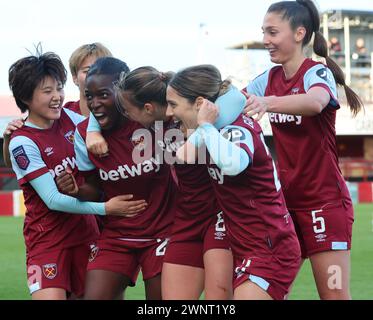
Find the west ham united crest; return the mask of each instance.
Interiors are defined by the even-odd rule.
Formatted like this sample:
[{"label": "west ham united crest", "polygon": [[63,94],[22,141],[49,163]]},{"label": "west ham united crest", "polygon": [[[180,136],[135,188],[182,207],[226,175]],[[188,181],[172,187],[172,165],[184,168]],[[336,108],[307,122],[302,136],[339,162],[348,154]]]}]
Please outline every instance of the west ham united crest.
[{"label": "west ham united crest", "polygon": [[69,143],[74,144],[74,131],[72,130],[68,132],[64,135],[64,136],[68,142],[71,142]]},{"label": "west ham united crest", "polygon": [[46,278],[49,279],[54,279],[56,277],[57,273],[57,267],[56,263],[51,263],[53,264],[46,264],[42,266],[43,273]]}]

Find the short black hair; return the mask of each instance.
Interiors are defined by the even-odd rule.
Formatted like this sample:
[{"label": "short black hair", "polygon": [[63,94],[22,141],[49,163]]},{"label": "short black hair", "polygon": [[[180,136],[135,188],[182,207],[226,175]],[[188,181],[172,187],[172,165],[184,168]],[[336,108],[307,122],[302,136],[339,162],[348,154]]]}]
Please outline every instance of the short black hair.
[{"label": "short black hair", "polygon": [[126,74],[130,71],[129,68],[126,63],[119,59],[112,57],[102,57],[97,59],[95,63],[90,67],[88,72],[87,74],[87,78],[93,75],[109,75],[113,77],[113,79],[118,80],[120,76],[122,73]]},{"label": "short black hair", "polygon": [[31,101],[35,89],[45,77],[49,76],[55,79],[65,85],[67,77],[67,72],[59,56],[51,51],[46,53],[28,56],[21,59],[12,64],[9,70],[9,86],[15,99],[17,105],[22,112],[26,112],[29,108],[25,101]]}]

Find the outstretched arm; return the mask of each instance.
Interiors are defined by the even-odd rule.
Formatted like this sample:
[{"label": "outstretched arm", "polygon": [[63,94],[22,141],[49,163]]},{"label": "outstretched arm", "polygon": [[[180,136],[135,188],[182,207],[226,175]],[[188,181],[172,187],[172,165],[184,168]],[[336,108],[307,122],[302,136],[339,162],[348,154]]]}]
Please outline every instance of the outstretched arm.
[{"label": "outstretched arm", "polygon": [[256,78],[244,89],[250,94],[244,111],[249,116],[257,115],[257,121],[267,112],[279,113],[304,116],[314,116],[322,112],[325,107],[329,105],[335,108],[339,108],[339,104],[337,100],[337,87],[332,72],[322,64],[317,64],[308,70],[303,77],[303,88],[306,93],[282,96],[265,96],[265,92],[269,79],[269,72],[266,72]]},{"label": "outstretched arm", "polygon": [[307,93],[303,94],[283,96],[275,96],[259,97],[251,94],[247,101],[247,104],[244,111],[247,116],[251,117],[257,115],[256,120],[260,120],[265,113],[268,112],[296,115],[307,116],[313,116],[318,114],[330,103],[330,95],[323,87],[312,87]]},{"label": "outstretched arm", "polygon": [[131,217],[137,214],[145,209],[147,205],[145,200],[141,200],[131,201],[134,195],[121,195],[113,198],[106,202],[89,202],[81,201],[73,197],[65,195],[59,192],[55,183],[50,173],[48,172],[30,181],[31,186],[32,186],[49,209],[56,211],[68,212],[74,214],[85,214],[108,215],[117,215]]},{"label": "outstretched arm", "polygon": [[105,203],[101,202],[87,202],[81,201],[73,197],[60,193],[57,188],[56,184],[53,178],[49,172],[48,172],[30,181],[31,186],[33,187],[45,204],[50,210],[67,212],[72,213],[105,215]]}]

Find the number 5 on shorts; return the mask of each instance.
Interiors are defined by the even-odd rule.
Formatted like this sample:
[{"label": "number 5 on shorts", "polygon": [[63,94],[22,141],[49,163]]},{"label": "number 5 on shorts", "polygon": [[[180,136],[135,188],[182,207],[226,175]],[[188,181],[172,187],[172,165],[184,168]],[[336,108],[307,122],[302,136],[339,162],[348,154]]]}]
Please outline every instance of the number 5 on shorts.
[{"label": "number 5 on shorts", "polygon": [[[316,217],[316,214],[321,212],[324,210],[313,210],[315,211],[311,211],[313,223],[314,225],[313,227],[314,233],[321,233],[325,232],[325,221],[323,217]],[[319,225],[316,224],[320,223],[319,224]]]}]

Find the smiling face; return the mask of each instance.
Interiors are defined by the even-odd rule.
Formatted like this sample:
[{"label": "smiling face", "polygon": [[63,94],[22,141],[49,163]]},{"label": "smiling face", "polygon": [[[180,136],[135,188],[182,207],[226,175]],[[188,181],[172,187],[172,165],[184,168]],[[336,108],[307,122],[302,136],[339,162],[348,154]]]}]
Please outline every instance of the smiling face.
[{"label": "smiling face", "polygon": [[115,101],[115,97],[113,81],[114,80],[111,75],[93,74],[86,79],[86,85],[85,94],[87,99],[88,107],[95,117],[103,130],[109,130],[115,127],[120,123],[121,117],[119,113],[116,108]]},{"label": "smiling face", "polygon": [[298,28],[295,32],[291,29],[289,21],[283,18],[281,13],[272,12],[265,15],[262,30],[263,28],[263,44],[270,54],[270,58],[273,63],[280,64],[285,64],[289,61],[300,51],[302,51],[302,40],[304,36],[302,29],[303,27]]},{"label": "smiling face", "polygon": [[198,115],[197,100],[193,104],[187,99],[179,95],[177,91],[170,86],[168,86],[167,91],[167,101],[168,105],[166,113],[167,116],[172,117],[177,121],[180,120],[182,123],[181,129],[185,132],[185,129],[194,129],[198,127],[197,117]]},{"label": "smiling face", "polygon": [[27,104],[29,108],[29,121],[33,122],[37,126],[44,128],[50,127],[54,120],[60,119],[61,110],[64,98],[64,92],[62,83],[54,78],[50,76],[46,76],[39,84],[35,89],[31,100]]}]

